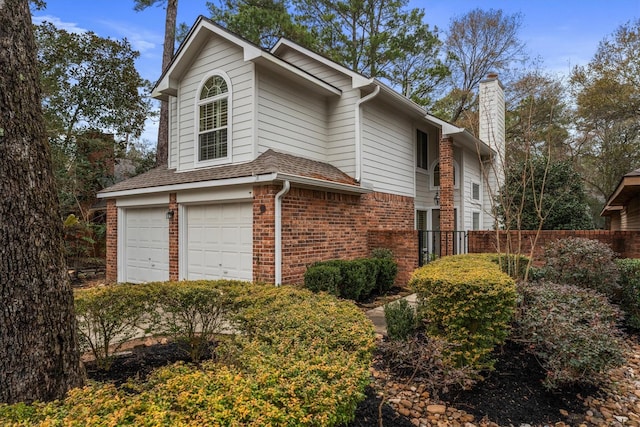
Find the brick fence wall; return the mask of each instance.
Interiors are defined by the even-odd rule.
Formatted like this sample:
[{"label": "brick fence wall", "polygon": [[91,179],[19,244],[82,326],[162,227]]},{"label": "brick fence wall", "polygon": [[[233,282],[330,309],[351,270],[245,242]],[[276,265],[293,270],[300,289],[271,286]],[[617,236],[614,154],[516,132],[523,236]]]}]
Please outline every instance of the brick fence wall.
[{"label": "brick fence wall", "polygon": [[[569,237],[578,237],[598,240],[609,245],[622,258],[640,258],[640,231],[618,231],[596,230],[542,230],[535,245],[534,256],[534,262],[539,263],[543,262],[543,254],[545,245],[556,240]],[[517,252],[528,255],[535,240],[536,231],[512,231],[508,232],[485,231],[469,231],[469,252],[475,253],[498,252],[505,252],[508,243],[511,247],[510,252]]]}]

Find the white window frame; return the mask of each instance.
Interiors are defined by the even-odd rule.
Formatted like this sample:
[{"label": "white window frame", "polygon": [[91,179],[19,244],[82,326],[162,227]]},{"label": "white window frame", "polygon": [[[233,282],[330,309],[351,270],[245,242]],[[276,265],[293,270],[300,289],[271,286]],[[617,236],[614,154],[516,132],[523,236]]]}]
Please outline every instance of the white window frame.
[{"label": "white window frame", "polygon": [[[471,181],[470,186],[470,200],[474,203],[478,204],[482,204],[483,194],[482,184],[480,182],[476,181]],[[474,185],[478,185],[478,198],[474,198],[473,189]]]},{"label": "white window frame", "polygon": [[[195,96],[194,119],[194,167],[201,167],[212,166],[231,162],[232,156],[232,110],[232,89],[231,82],[227,74],[221,70],[213,70],[202,79],[199,85]],[[199,125],[200,119],[200,106],[214,102],[225,98],[227,99],[227,123],[226,127],[227,135],[227,156],[218,158],[205,160],[200,160],[200,129]],[[208,80],[216,76],[224,79],[227,86],[227,93],[219,95],[202,100],[200,98],[203,87]]]},{"label": "white window frame", "polygon": [[[474,210],[472,211],[471,224],[471,229],[475,231],[476,230],[481,230],[482,228],[482,215],[481,211]],[[478,218],[478,228],[475,228],[473,223],[474,221],[474,219],[473,219],[476,214]]]}]

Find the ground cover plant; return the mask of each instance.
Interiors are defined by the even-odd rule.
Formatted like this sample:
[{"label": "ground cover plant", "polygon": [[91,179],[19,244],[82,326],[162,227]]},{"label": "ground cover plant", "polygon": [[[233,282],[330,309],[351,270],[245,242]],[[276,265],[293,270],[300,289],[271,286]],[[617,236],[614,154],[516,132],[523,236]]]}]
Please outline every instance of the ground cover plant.
[{"label": "ground cover plant", "polygon": [[[239,333],[217,345],[214,359],[195,364],[181,362],[154,370],[146,380],[130,380],[120,387],[113,384],[95,383],[81,389],[72,390],[64,401],[45,404],[0,406],[0,424],[5,425],[209,425],[341,425],[352,420],[358,403],[364,399],[374,341],[372,326],[361,311],[351,303],[326,294],[315,294],[300,288],[225,283],[222,291],[232,295],[228,318]],[[153,289],[154,285],[144,285],[145,289]],[[214,288],[217,282],[209,282]]]}]

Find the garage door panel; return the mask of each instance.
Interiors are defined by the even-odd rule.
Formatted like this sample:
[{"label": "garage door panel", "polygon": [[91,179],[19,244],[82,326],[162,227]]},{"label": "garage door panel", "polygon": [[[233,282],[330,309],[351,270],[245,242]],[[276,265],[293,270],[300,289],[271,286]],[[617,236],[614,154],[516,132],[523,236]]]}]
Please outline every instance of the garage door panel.
[{"label": "garage door panel", "polygon": [[252,247],[253,243],[252,228],[252,207],[250,203],[234,204],[190,206],[187,209],[187,274],[187,279],[208,279],[225,278],[247,280],[252,280]]},{"label": "garage door panel", "polygon": [[165,216],[166,207],[161,208],[130,208],[125,211],[125,227],[124,280],[130,282],[143,282],[168,280],[169,276],[168,235],[168,221]]}]

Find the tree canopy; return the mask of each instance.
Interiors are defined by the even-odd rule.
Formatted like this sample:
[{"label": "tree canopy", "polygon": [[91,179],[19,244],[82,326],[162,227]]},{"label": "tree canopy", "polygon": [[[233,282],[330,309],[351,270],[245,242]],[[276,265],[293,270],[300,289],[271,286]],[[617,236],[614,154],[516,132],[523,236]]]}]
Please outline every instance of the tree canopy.
[{"label": "tree canopy", "polygon": [[592,60],[586,66],[574,68],[571,79],[577,106],[577,125],[579,133],[574,144],[574,149],[581,160],[581,171],[591,187],[597,191],[603,199],[608,197],[624,174],[640,167],[640,54],[640,18],[620,26],[612,35],[601,42]]},{"label": "tree canopy", "polygon": [[113,168],[116,157],[124,155],[127,142],[140,136],[146,120],[150,113],[150,103],[144,92],[149,83],[142,79],[135,67],[135,60],[138,56],[127,41],[102,38],[91,32],[77,34],[56,28],[53,24],[45,22],[35,28],[41,74],[40,79],[43,89],[42,100],[47,131],[51,145],[60,200],[64,214],[77,213],[86,218],[86,211],[94,201],[96,192],[113,182]]}]

